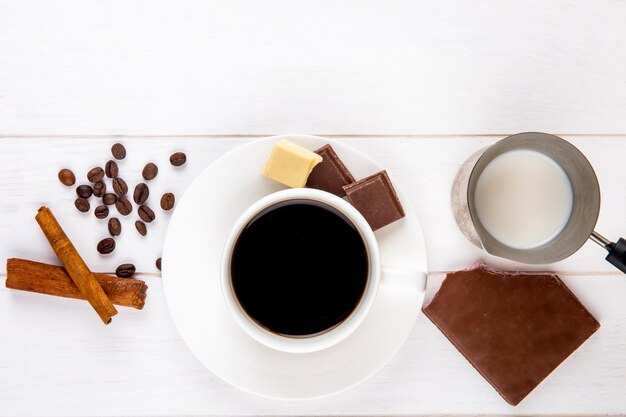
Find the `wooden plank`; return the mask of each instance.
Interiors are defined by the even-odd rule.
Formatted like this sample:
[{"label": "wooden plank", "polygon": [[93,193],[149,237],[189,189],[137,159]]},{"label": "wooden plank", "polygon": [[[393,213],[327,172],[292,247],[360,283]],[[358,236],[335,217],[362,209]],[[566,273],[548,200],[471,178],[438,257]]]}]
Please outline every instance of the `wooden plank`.
[{"label": "wooden plank", "polygon": [[[157,220],[149,226],[148,236],[142,239],[134,228],[137,213],[121,218],[123,231],[116,250],[111,256],[103,257],[96,252],[97,242],[108,235],[106,221],[96,219],[92,214],[80,214],[74,207],[75,192],[57,181],[57,171],[64,166],[74,170],[80,181],[86,181],[85,173],[93,166],[105,163],[110,157],[109,149],[117,138],[89,137],[67,139],[27,138],[0,138],[0,164],[3,168],[0,183],[0,259],[18,257],[47,262],[55,262],[55,257],[33,219],[39,206],[45,204],[51,208],[87,263],[93,271],[112,272],[120,263],[133,262],[141,272],[158,273],[153,263],[161,254],[162,244],[169,218],[158,206],[161,193],[172,190],[179,198],[190,182],[212,161],[225,152],[253,138],[229,138],[193,137],[127,138],[123,140],[128,150],[128,157],[120,163],[120,174],[128,183],[131,190],[141,179],[141,170],[148,161],[156,162],[160,169],[158,178],[150,183],[151,196],[148,204],[156,208]],[[458,230],[451,213],[449,201],[450,187],[459,166],[473,152],[496,141],[499,137],[445,137],[341,138],[347,143],[365,152],[378,161],[390,172],[397,184],[406,191],[421,221],[429,251],[429,267],[431,271],[445,271],[463,268],[482,259],[499,268],[545,269],[545,266],[531,267],[518,265],[489,256],[465,240]],[[611,239],[626,235],[623,213],[626,202],[626,192],[620,179],[626,153],[626,137],[567,137],[587,155],[597,171],[603,194],[603,204],[597,229]],[[551,270],[571,272],[595,272],[614,273],[614,268],[603,260],[605,252],[589,241],[580,251],[565,261],[548,266]],[[169,155],[178,149],[188,153],[188,163],[181,169],[175,169],[168,162]]]},{"label": "wooden plank", "polygon": [[457,414],[592,415],[618,413],[626,411],[624,352],[626,348],[626,311],[623,307],[623,295],[626,291],[626,281],[623,276],[563,276],[564,281],[602,323],[602,328],[517,407],[509,407],[428,320],[421,314],[408,341],[388,365],[364,383],[343,393],[319,400],[288,402],[265,399],[232,388],[207,371],[191,354],[180,339],[168,315],[160,279],[152,276],[144,277],[149,287],[145,310],[122,309],[112,326],[100,326],[85,302],[14,291],[0,287],[0,414],[13,417],[39,415],[43,416],[250,415],[356,415],[435,415]]},{"label": "wooden plank", "polygon": [[[60,184],[55,176],[62,165],[74,169],[81,179],[88,169],[109,159],[109,147],[118,139],[128,148],[128,156],[119,166],[130,186],[139,180],[142,166],[150,160],[160,165],[159,175],[152,185],[151,202],[166,189],[181,194],[196,175],[215,158],[253,137],[138,137],[130,138],[84,137],[62,138],[0,138],[0,231],[0,259],[16,256],[51,262],[55,259],[32,218],[40,204],[49,204],[92,270],[111,271],[119,262],[134,261],[150,286],[145,310],[122,309],[114,326],[99,326],[85,302],[14,291],[0,287],[0,415],[22,416],[223,415],[364,414],[373,415],[408,414],[579,414],[618,413],[626,410],[626,398],[623,393],[626,370],[622,360],[626,344],[626,312],[623,307],[626,280],[602,260],[602,251],[591,244],[563,263],[534,268],[574,272],[563,276],[564,281],[602,323],[602,329],[548,378],[532,395],[516,408],[508,407],[427,319],[421,315],[407,343],[388,365],[365,383],[336,396],[313,401],[285,402],[263,399],[232,388],[203,368],[183,345],[170,319],[153,261],[159,255],[168,217],[160,214],[146,239],[140,239],[128,218],[124,220],[123,238],[112,259],[99,256],[95,251],[96,242],[106,234],[106,226],[92,215],[80,216],[73,207],[74,193]],[[440,271],[465,267],[482,258],[501,268],[520,268],[515,264],[486,256],[463,239],[457,230],[448,206],[450,184],[461,162],[474,151],[499,139],[492,136],[452,137],[349,137],[338,138],[372,156],[389,170],[397,184],[406,191],[421,220],[427,241],[431,270]],[[626,149],[626,137],[567,136],[589,157],[599,176],[604,195],[599,230],[612,238],[624,231],[622,211],[626,204],[626,193],[618,180]],[[188,154],[188,165],[176,171],[166,162],[171,153],[180,149]]]},{"label": "wooden plank", "polygon": [[311,1],[292,2],[240,0],[224,2],[152,0],[121,2],[98,0],[51,2],[44,0],[4,1],[0,1],[0,134],[268,134],[285,132],[395,134],[495,134],[534,130],[562,133],[626,133],[626,24],[626,3],[612,0],[529,2],[510,0],[467,1],[437,0],[387,2],[383,0]]}]

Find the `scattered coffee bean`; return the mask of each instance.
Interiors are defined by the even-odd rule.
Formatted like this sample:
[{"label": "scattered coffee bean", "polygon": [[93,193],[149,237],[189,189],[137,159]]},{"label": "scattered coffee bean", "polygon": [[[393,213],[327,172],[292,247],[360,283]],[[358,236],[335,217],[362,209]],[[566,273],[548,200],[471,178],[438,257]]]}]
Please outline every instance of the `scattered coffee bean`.
[{"label": "scattered coffee bean", "polygon": [[142,175],[145,180],[151,180],[153,179],[157,176],[158,172],[158,167],[153,163],[148,163],[144,168],[142,172]]},{"label": "scattered coffee bean", "polygon": [[90,209],[90,204],[88,200],[80,197],[75,200],[75,206],[79,211],[84,213],[89,211]]},{"label": "scattered coffee bean", "polygon": [[99,181],[94,184],[93,191],[93,195],[97,197],[102,197],[105,195],[106,191],[106,185],[103,181]]},{"label": "scattered coffee bean", "polygon": [[[99,219],[106,219],[110,213],[109,206],[114,204],[121,215],[126,216],[133,212],[133,205],[125,196],[128,192],[128,185],[123,179],[118,177],[119,173],[118,163],[114,160],[108,160],[103,168],[94,166],[87,174],[87,178],[94,186],[84,184],[76,187],[76,194],[80,197],[75,200],[75,207],[82,212],[88,212],[90,208],[89,198],[93,195],[102,199],[102,203],[95,208],[94,215]],[[148,200],[150,191],[148,185],[144,183],[140,183],[134,188],[133,199],[138,206],[138,214],[141,219],[134,222],[139,235],[146,236],[148,230],[147,223],[153,222],[156,216],[153,210],[145,204]],[[111,238],[104,238],[96,245],[99,253],[104,255],[112,253],[115,249],[117,243]],[[129,278],[135,274],[137,268],[132,264],[121,264],[116,269],[116,276],[123,278]],[[66,186],[71,186],[75,184],[76,180],[74,173],[68,169],[61,169],[58,174],[59,181]],[[154,180],[158,175],[158,166],[151,162],[146,164],[142,171],[142,177],[147,181]],[[116,216],[108,220],[108,230],[111,236],[120,236],[122,231],[122,224]],[[175,195],[169,192],[162,195],[160,203],[162,209],[166,211],[172,210],[175,205]],[[170,164],[178,168],[186,163],[186,153],[177,151],[170,156]],[[111,152],[115,160],[123,160],[126,156],[126,149],[121,143],[115,143],[111,148]],[[107,185],[103,180],[105,176],[112,179],[112,188],[115,193],[107,192]],[[161,270],[162,258],[158,258],[155,263],[157,270]]]},{"label": "scattered coffee bean", "polygon": [[183,165],[186,161],[186,157],[185,153],[181,152],[176,152],[170,156],[170,163],[174,166],[178,167]]},{"label": "scattered coffee bean", "polygon": [[172,209],[174,207],[175,203],[175,197],[173,193],[166,193],[162,196],[160,204],[163,210],[168,211]]},{"label": "scattered coffee bean", "polygon": [[110,238],[106,238],[102,240],[97,244],[97,251],[101,254],[109,254],[114,251],[116,245],[114,239]]},{"label": "scattered coffee bean", "polygon": [[117,198],[116,194],[112,193],[107,193],[104,195],[102,200],[104,204],[108,205],[112,205],[116,203],[117,202]]},{"label": "scattered coffee bean", "polygon": [[87,199],[90,198],[93,193],[93,190],[91,186],[87,185],[81,185],[76,188],[76,193],[79,197]]},{"label": "scattered coffee bean", "polygon": [[66,185],[67,186],[71,186],[75,184],[75,176],[73,172],[71,170],[67,169],[61,169],[58,174],[58,178],[62,184]]},{"label": "scattered coffee bean", "polygon": [[145,205],[141,205],[138,209],[138,213],[140,218],[146,223],[150,223],[155,219],[155,215],[152,209]]},{"label": "scattered coffee bean", "polygon": [[119,169],[117,164],[114,160],[109,160],[105,165],[105,173],[108,178],[114,178],[118,176]]},{"label": "scattered coffee bean", "polygon": [[138,221],[135,222],[135,226],[140,235],[145,236],[146,236],[147,233],[147,229],[146,225],[142,222],[138,220]]},{"label": "scattered coffee bean", "polygon": [[118,218],[112,217],[114,218],[109,219],[108,223],[108,227],[109,233],[113,236],[118,236],[121,234],[122,228],[121,223]]},{"label": "scattered coffee bean", "polygon": [[89,181],[89,182],[94,183],[101,181],[104,177],[104,170],[100,167],[94,167],[87,173],[87,177]]},{"label": "scattered coffee bean", "polygon": [[104,204],[96,207],[94,211],[95,216],[99,219],[105,219],[109,214],[109,208],[105,205]]},{"label": "scattered coffee bean", "polygon": [[133,195],[133,198],[136,204],[140,205],[144,204],[147,200],[149,196],[149,187],[144,183],[139,183],[135,188]]},{"label": "scattered coffee bean", "polygon": [[132,205],[130,201],[124,197],[119,197],[116,203],[115,204],[117,209],[120,214],[125,216],[131,213],[132,211]]},{"label": "scattered coffee bean", "polygon": [[118,160],[124,159],[126,156],[126,151],[125,147],[121,144],[117,143],[112,146],[111,151],[114,158]]},{"label": "scattered coffee bean", "polygon": [[128,191],[128,187],[126,183],[122,178],[118,177],[114,178],[112,183],[113,187],[114,190],[117,195],[121,196],[125,195]]},{"label": "scattered coffee bean", "polygon": [[115,273],[117,277],[124,278],[129,278],[133,276],[136,270],[135,266],[132,264],[122,264],[117,267]]}]

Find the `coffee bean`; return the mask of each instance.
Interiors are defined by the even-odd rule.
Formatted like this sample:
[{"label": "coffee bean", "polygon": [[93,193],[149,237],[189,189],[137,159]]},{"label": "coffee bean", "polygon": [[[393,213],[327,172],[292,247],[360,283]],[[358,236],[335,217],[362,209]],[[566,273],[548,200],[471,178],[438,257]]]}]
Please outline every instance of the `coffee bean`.
[{"label": "coffee bean", "polygon": [[75,200],[75,206],[79,211],[84,213],[89,211],[90,209],[90,204],[88,200],[80,197]]},{"label": "coffee bean", "polygon": [[146,236],[147,232],[147,228],[145,224],[144,223],[140,221],[136,221],[135,224],[135,226],[140,235],[145,236]]},{"label": "coffee bean", "polygon": [[94,211],[94,215],[99,219],[105,219],[109,214],[109,209],[107,206],[103,204],[96,207]]},{"label": "coffee bean", "polygon": [[133,195],[133,198],[136,204],[140,205],[144,204],[147,200],[149,196],[149,187],[144,183],[139,183],[135,188]]},{"label": "coffee bean", "polygon": [[140,218],[146,223],[150,223],[155,219],[155,215],[153,211],[149,207],[145,205],[141,205],[138,209],[138,213]]},{"label": "coffee bean", "polygon": [[87,173],[87,177],[89,181],[89,182],[94,183],[101,181],[104,177],[104,170],[100,167],[94,167]]},{"label": "coffee bean", "polygon": [[129,200],[124,197],[119,197],[119,198],[115,204],[117,209],[120,214],[125,216],[131,213],[132,211],[132,205]]},{"label": "coffee bean", "polygon": [[97,197],[102,197],[105,195],[106,191],[106,185],[103,181],[99,181],[94,184],[93,191],[93,195]]},{"label": "coffee bean", "polygon": [[101,254],[109,254],[114,251],[116,245],[114,239],[110,238],[106,238],[102,240],[97,244],[97,251]]},{"label": "coffee bean", "polygon": [[170,156],[170,162],[172,165],[177,167],[183,165],[186,161],[186,157],[185,153],[181,152],[176,152]]},{"label": "coffee bean", "polygon": [[67,186],[71,186],[75,184],[75,176],[73,172],[71,170],[67,169],[61,169],[58,174],[58,178],[62,184]]},{"label": "coffee bean", "polygon": [[175,203],[175,197],[173,193],[166,193],[162,196],[160,204],[163,210],[168,211],[172,209],[174,207]]},{"label": "coffee bean", "polygon": [[158,270],[161,270],[161,266],[162,258],[158,258],[156,261],[156,266]]},{"label": "coffee bean", "polygon": [[90,198],[93,193],[93,190],[91,186],[87,185],[81,185],[76,188],[76,193],[79,197],[87,199]]},{"label": "coffee bean", "polygon": [[117,164],[114,160],[109,160],[105,165],[105,173],[108,178],[114,178],[118,176],[119,169]]},{"label": "coffee bean", "polygon": [[117,201],[117,196],[113,193],[106,193],[103,197],[102,202],[107,205],[112,205],[116,203]]},{"label": "coffee bean", "polygon": [[114,158],[118,160],[124,159],[126,156],[126,151],[125,147],[121,144],[117,143],[112,146],[111,151]]},{"label": "coffee bean", "polygon": [[148,163],[144,168],[142,172],[142,175],[145,180],[151,180],[153,179],[157,176],[158,172],[158,167],[153,163]]},{"label": "coffee bean", "polygon": [[121,235],[122,227],[121,223],[118,218],[112,217],[114,218],[109,219],[108,223],[108,227],[109,233],[113,236],[117,236]]},{"label": "coffee bean", "polygon": [[114,178],[112,183],[113,187],[114,190],[117,195],[121,196],[125,195],[128,191],[128,187],[125,181],[121,178],[117,177],[118,178]]},{"label": "coffee bean", "polygon": [[135,266],[132,264],[122,264],[117,267],[115,273],[117,277],[124,278],[129,278],[133,276],[136,270]]}]

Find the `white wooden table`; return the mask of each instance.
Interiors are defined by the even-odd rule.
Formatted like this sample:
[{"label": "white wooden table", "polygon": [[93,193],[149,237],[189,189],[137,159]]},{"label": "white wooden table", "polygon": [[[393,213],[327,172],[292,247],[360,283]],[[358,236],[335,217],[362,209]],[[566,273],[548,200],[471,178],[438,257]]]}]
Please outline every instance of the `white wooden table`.
[{"label": "white wooden table", "polygon": [[[449,206],[449,186],[460,163],[474,151],[510,133],[532,130],[561,134],[588,155],[600,179],[604,201],[597,230],[614,239],[626,233],[626,174],[626,1],[447,1],[222,1],[0,0],[0,258],[17,257],[50,262],[56,261],[32,217],[42,202],[51,206],[93,270],[110,271],[122,261],[134,261],[150,288],[145,311],[122,309],[111,326],[103,327],[85,302],[0,289],[0,416],[85,416],[349,414],[611,414],[626,412],[626,279],[603,261],[604,252],[590,242],[572,257],[557,264],[529,268],[487,256],[465,240],[457,230]],[[105,235],[105,226],[92,216],[79,216],[72,204],[74,196],[55,179],[58,169],[66,165],[79,174],[106,160],[111,143],[122,140],[130,156],[120,165],[129,183],[135,183],[145,162],[154,161],[162,168],[152,191],[172,190],[179,196],[198,173],[222,153],[256,137],[282,133],[310,133],[336,137],[371,155],[388,169],[409,196],[424,226],[432,276],[486,259],[493,267],[555,270],[601,322],[602,328],[517,408],[509,407],[426,318],[421,315],[407,343],[388,365],[363,384],[338,395],[314,401],[284,402],[263,399],[230,387],[201,366],[181,341],[170,319],[154,261],[160,254],[168,216],[160,216],[147,238],[140,240],[127,219],[125,235],[112,258],[101,258],[95,251],[96,242]],[[190,163],[177,173],[166,162],[171,151],[186,151]]]}]

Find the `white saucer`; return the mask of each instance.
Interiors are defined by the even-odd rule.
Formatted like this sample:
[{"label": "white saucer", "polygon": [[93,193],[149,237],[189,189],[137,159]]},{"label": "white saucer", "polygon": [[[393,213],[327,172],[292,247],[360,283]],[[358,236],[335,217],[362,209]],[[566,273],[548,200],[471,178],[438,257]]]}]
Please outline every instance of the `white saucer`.
[{"label": "white saucer", "polygon": [[[222,296],[219,275],[223,245],[234,222],[247,207],[259,198],[286,187],[260,175],[275,140],[285,137],[312,150],[330,143],[352,173],[358,179],[384,169],[364,154],[340,142],[313,136],[291,135],[257,140],[239,147],[219,158],[199,175],[179,202],[170,222],[163,253],[163,274],[164,288],[170,312],[183,339],[198,359],[212,372],[227,382],[241,389],[258,395],[280,399],[306,399],[329,395],[349,388],[368,378],[385,364],[403,344],[413,326],[422,304],[423,293],[390,288],[381,289],[368,317],[352,335],[336,346],[313,353],[285,353],[268,348],[254,340],[242,330],[228,311]],[[427,272],[427,255],[420,224],[408,200],[395,181],[394,185],[406,213],[405,218],[376,232],[383,266],[413,268]]]}]

